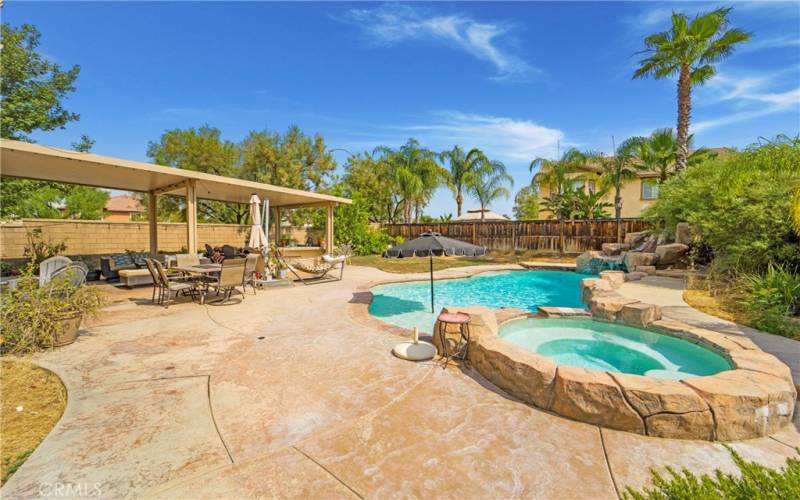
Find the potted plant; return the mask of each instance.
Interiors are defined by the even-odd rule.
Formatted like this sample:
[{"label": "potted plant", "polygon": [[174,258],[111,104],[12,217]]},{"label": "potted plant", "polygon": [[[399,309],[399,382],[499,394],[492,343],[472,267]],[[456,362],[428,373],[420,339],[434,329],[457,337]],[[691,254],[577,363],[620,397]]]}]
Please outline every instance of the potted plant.
[{"label": "potted plant", "polygon": [[86,285],[75,286],[67,279],[52,280],[47,286],[39,288],[37,279],[33,272],[34,266],[30,263],[24,270],[15,288],[7,291],[0,298],[0,353],[24,354],[69,344],[75,341],[82,321],[85,317],[95,315],[104,304],[98,287]]}]

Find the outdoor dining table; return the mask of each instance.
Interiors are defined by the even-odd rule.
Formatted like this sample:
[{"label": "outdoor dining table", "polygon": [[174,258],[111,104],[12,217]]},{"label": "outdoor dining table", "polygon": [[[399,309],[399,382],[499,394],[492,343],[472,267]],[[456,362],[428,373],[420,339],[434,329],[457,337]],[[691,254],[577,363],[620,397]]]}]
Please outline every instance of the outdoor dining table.
[{"label": "outdoor dining table", "polygon": [[[208,276],[212,274],[220,272],[222,268],[221,264],[208,263],[210,264],[199,264],[183,266],[177,266],[170,268],[172,269],[195,275]],[[208,290],[207,286],[203,291],[200,300],[200,305],[204,304],[205,298]]]}]

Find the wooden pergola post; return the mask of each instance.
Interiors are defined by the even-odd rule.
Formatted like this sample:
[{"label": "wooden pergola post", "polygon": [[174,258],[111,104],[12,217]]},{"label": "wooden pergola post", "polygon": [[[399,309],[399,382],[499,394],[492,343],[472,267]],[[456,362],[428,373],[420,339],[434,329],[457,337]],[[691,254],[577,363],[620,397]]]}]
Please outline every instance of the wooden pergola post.
[{"label": "wooden pergola post", "polygon": [[281,228],[281,207],[274,207],[272,210],[273,214],[274,232],[274,243],[277,248],[281,246],[280,240],[281,234],[280,236]]},{"label": "wooden pergola post", "polygon": [[326,207],[326,253],[332,254],[334,246],[334,205],[330,202]]},{"label": "wooden pergola post", "polygon": [[150,253],[152,258],[157,258],[158,250],[157,221],[157,194],[153,191],[148,192],[148,217],[149,239],[149,245]]},{"label": "wooden pergola post", "polygon": [[196,180],[190,178],[186,183],[186,213],[187,235],[187,253],[197,253],[197,209],[196,186]]}]

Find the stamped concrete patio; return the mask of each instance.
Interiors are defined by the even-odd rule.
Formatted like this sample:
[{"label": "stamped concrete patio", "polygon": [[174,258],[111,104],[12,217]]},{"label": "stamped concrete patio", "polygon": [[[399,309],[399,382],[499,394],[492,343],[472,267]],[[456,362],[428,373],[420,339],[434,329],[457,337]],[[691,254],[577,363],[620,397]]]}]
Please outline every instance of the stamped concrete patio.
[{"label": "stamped concrete patio", "polygon": [[[399,336],[354,322],[347,311],[348,302],[362,300],[354,291],[370,282],[395,277],[370,268],[349,268],[343,282],[262,291],[237,305],[218,307],[186,303],[164,309],[124,294],[74,345],[36,357],[36,361],[59,374],[70,392],[67,408],[59,424],[1,491],[8,498],[37,496],[60,484],[86,488],[98,485],[103,497],[190,498],[309,497],[616,498],[626,486],[640,487],[648,482],[649,467],[684,466],[697,472],[735,469],[722,444],[650,438],[571,421],[525,405],[502,393],[473,373],[452,366],[445,371],[435,362],[416,364],[394,358],[389,351]],[[799,420],[772,437],[731,444],[743,457],[780,468],[800,445]],[[475,271],[465,268],[440,271],[438,277],[463,275]],[[136,295],[149,298],[149,289]]]}]

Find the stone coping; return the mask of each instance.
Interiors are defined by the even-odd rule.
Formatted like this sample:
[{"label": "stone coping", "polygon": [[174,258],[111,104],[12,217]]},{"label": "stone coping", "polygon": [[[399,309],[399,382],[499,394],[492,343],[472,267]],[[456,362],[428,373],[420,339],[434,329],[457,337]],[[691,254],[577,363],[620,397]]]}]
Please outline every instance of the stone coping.
[{"label": "stone coping", "polygon": [[[598,278],[583,279],[581,296],[588,305],[595,320],[618,322],[647,329],[695,343],[719,353],[731,363],[732,369],[709,376],[673,380],[557,365],[552,359],[529,351],[505,341],[498,336],[500,325],[534,315],[529,312],[515,309],[491,309],[479,306],[465,307],[446,306],[442,311],[467,313],[473,316],[468,361],[477,372],[498,387],[524,402],[568,418],[608,428],[657,437],[717,441],[733,441],[770,435],[791,423],[797,396],[789,368],[773,356],[762,351],[748,339],[694,327],[685,323],[661,319],[660,309],[656,306],[620,297],[613,289],[627,278],[621,271],[606,271]],[[369,314],[368,307],[372,300],[371,288],[384,284],[421,281],[417,278],[373,281],[359,288],[348,306],[350,318],[358,323],[406,337],[412,334],[410,330],[389,324]],[[564,314],[559,314],[559,308],[549,308],[539,316],[560,317],[586,317],[585,310],[564,307]],[[490,271],[478,269],[444,279],[463,278]],[[427,337],[441,351],[440,338]],[[451,329],[445,332],[446,339],[457,334],[457,330]],[[619,273],[624,276],[608,275],[604,273]]]},{"label": "stone coping", "polygon": [[[791,422],[797,396],[789,368],[773,356],[762,351],[749,340],[695,327],[681,322],[660,319],[660,309],[652,305],[624,299],[614,292],[614,277],[610,280],[602,278],[583,280],[583,295],[597,320],[618,322],[655,331],[701,345],[722,355],[731,363],[732,369],[709,376],[689,376],[679,381],[558,365],[551,359],[506,342],[498,336],[498,320],[484,319],[470,346],[469,360],[479,373],[496,385],[525,402],[566,417],[608,428],[665,438],[731,441],[771,435]],[[495,316],[494,311],[483,308],[450,308],[479,316]],[[578,317],[573,310],[561,315],[552,307],[545,316]]]}]

